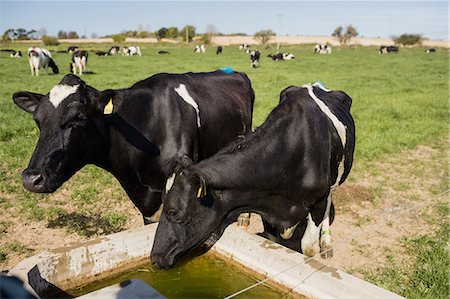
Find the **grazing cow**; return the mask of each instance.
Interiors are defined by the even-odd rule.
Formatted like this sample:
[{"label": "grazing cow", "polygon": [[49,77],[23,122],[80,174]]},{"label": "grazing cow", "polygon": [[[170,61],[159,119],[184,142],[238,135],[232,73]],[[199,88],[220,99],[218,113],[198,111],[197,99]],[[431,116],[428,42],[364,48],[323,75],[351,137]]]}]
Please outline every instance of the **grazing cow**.
[{"label": "grazing cow", "polygon": [[398,53],[399,49],[399,47],[397,46],[381,46],[379,50],[379,51],[380,54],[384,54],[391,53],[391,52]]},{"label": "grazing cow", "polygon": [[88,52],[84,50],[78,50],[72,54],[72,61],[70,64],[70,71],[74,73],[76,76],[76,71],[78,68],[79,72],[80,77],[84,71],[85,73],[87,69],[88,57]]},{"label": "grazing cow", "polygon": [[158,210],[161,204],[161,194],[166,183],[170,184],[173,178],[169,178],[177,165],[178,157],[185,154],[195,161],[211,156],[239,136],[251,130],[254,93],[249,80],[245,74],[236,72],[229,74],[219,70],[214,72],[175,74],[160,73],[136,83],[129,88],[123,89],[99,91],[88,85],[77,76],[68,74],[45,95],[29,92],[16,92],[13,96],[14,102],[22,109],[32,114],[40,130],[39,140],[28,166],[23,172],[22,177],[23,185],[29,192],[50,193],[56,190],[76,172],[87,164],[93,164],[106,170],[113,174],[142,214],[146,223],[158,221],[159,215]]},{"label": "grazing cow", "polygon": [[243,45],[242,43],[239,47],[239,50],[244,50],[244,51],[249,49],[249,45],[245,43]]},{"label": "grazing cow", "polygon": [[426,48],[425,53],[432,53],[436,52],[436,49],[434,48],[430,48],[428,49],[427,50]]},{"label": "grazing cow", "polygon": [[316,44],[314,48],[314,53],[323,54],[331,54],[332,50],[331,45],[325,44]]},{"label": "grazing cow", "polygon": [[103,57],[105,56],[109,56],[110,54],[109,52],[99,51],[94,51],[94,54],[98,56],[103,56]]},{"label": "grazing cow", "polygon": [[68,53],[73,53],[77,51],[78,51],[79,47],[77,46],[69,46],[67,50]]},{"label": "grazing cow", "polygon": [[158,50],[158,54],[170,54],[170,52],[164,50],[160,50],[159,52]]},{"label": "grazing cow", "polygon": [[109,55],[113,55],[119,53],[120,47],[118,46],[112,46],[109,50],[109,52],[108,50]]},{"label": "grazing cow", "polygon": [[132,46],[126,47],[126,46],[122,48],[122,56],[130,56],[137,55],[141,56],[140,46]]},{"label": "grazing cow", "polygon": [[275,61],[281,61],[290,60],[295,58],[295,55],[291,53],[285,52],[287,53],[282,53],[278,52],[274,55],[272,54],[268,54],[267,57],[269,57],[273,59]]},{"label": "grazing cow", "polygon": [[223,47],[222,46],[218,46],[216,50],[216,55],[221,54],[222,54],[223,50]]},{"label": "grazing cow", "polygon": [[47,49],[36,47],[30,47],[28,50],[28,58],[32,76],[34,75],[39,76],[39,69],[45,68],[47,75],[48,73],[48,67],[50,67],[54,74],[58,74],[59,70],[52,57],[50,53]]},{"label": "grazing cow", "polygon": [[206,52],[206,48],[204,44],[200,45],[198,45],[194,48],[194,52],[199,53],[204,53]]},{"label": "grazing cow", "polygon": [[332,247],[329,226],[333,219],[334,211],[331,195],[338,186],[344,182],[350,171],[352,164],[355,140],[354,122],[350,113],[351,98],[342,91],[329,91],[309,84],[302,87],[290,86],[280,93],[280,104],[270,113],[263,125],[228,146],[215,155],[196,164],[184,157],[181,166],[174,175],[173,184],[168,185],[164,197],[164,205],[151,254],[151,260],[159,268],[169,268],[180,258],[190,251],[203,244],[210,247],[218,240],[227,226],[235,221],[237,214],[244,212],[256,212],[262,216],[266,234],[281,244],[291,241],[290,247],[311,256],[318,252],[318,247],[330,257]]},{"label": "grazing cow", "polygon": [[22,56],[22,55],[21,51],[16,51],[12,50],[14,51],[10,52],[10,57],[13,58],[21,58]]},{"label": "grazing cow", "polygon": [[260,54],[259,50],[253,50],[250,54],[251,65],[254,69],[255,68],[259,66]]}]

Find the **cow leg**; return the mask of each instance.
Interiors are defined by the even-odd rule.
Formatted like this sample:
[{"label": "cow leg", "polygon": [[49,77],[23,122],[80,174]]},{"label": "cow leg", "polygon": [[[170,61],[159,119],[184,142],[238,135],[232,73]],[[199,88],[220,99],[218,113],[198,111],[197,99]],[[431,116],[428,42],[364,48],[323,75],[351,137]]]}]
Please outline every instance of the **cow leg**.
[{"label": "cow leg", "polygon": [[310,212],[307,217],[307,226],[304,234],[301,240],[301,248],[303,253],[308,256],[313,256],[320,251],[319,242],[320,234],[326,213],[328,204],[328,194],[327,197],[320,199],[314,206],[310,208]]},{"label": "cow leg", "polygon": [[325,259],[331,259],[333,256],[333,251],[330,227],[331,222],[330,219],[331,217],[330,212],[332,204],[332,193],[331,191],[327,198],[327,205],[325,213],[321,231],[320,244],[321,257]]}]

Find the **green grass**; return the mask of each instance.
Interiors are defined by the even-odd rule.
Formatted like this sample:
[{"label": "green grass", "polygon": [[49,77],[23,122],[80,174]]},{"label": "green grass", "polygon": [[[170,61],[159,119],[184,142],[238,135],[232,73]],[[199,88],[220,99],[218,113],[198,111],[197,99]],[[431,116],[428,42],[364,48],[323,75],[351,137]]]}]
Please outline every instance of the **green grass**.
[{"label": "green grass", "polygon": [[[402,48],[398,54],[380,55],[376,47],[336,48],[330,56],[313,54],[312,45],[283,47],[283,51],[290,51],[296,55],[296,60],[276,63],[265,56],[269,53],[275,53],[275,49],[263,49],[260,67],[256,69],[251,68],[248,54],[244,54],[235,47],[225,47],[222,55],[216,56],[211,47],[204,55],[194,53],[189,45],[160,45],[141,45],[143,57],[100,57],[90,54],[88,70],[92,73],[81,76],[88,84],[100,90],[111,88],[123,88],[159,72],[171,72],[175,73],[209,71],[228,66],[247,74],[252,82],[256,97],[254,116],[254,127],[260,125],[279,100],[280,91],[291,85],[301,85],[319,80],[332,89],[343,90],[353,98],[352,113],[356,123],[357,137],[354,167],[361,173],[371,170],[371,163],[397,151],[412,149],[421,144],[443,144],[437,141],[448,137],[449,74],[449,51],[442,50],[430,55],[425,54],[422,48]],[[128,199],[119,185],[111,175],[100,169],[90,166],[84,168],[52,195],[32,194],[24,191],[21,182],[21,172],[27,165],[35,146],[38,136],[38,130],[31,117],[13,104],[12,93],[23,90],[46,93],[58,83],[69,68],[70,54],[55,53],[54,58],[61,71],[60,75],[46,75],[43,70],[40,77],[31,77],[27,59],[12,59],[5,53],[0,53],[0,174],[0,208],[4,212],[34,221],[46,221],[49,227],[65,227],[70,231],[86,236],[109,233],[120,230],[125,224],[128,218],[126,214],[111,208]],[[428,286],[427,277],[432,280],[439,279],[427,267],[439,267],[433,259],[433,251],[438,252],[436,259],[444,259],[440,254],[445,246],[440,240],[445,236],[443,231],[436,236],[426,235],[422,238],[405,241],[412,250],[431,253],[419,261],[413,270],[402,268],[407,278],[394,281],[395,270],[372,281],[409,297],[406,289],[423,290],[420,280]],[[0,44],[0,48],[12,48],[26,52],[28,45]],[[108,50],[110,45],[84,45],[88,49]],[[0,261],[7,258],[9,249],[0,251]],[[448,290],[440,287],[433,294],[448,294]],[[171,55],[157,55],[160,49],[168,50]],[[443,185],[436,187],[436,194],[449,187]],[[65,49],[67,45],[63,44],[50,50]]]},{"label": "green grass", "polygon": [[447,205],[441,204],[436,209],[440,216],[441,228],[435,235],[423,235],[412,238],[403,239],[404,246],[412,256],[412,264],[403,264],[399,267],[399,263],[395,263],[395,257],[391,257],[391,265],[385,268],[380,268],[373,272],[366,275],[367,280],[382,287],[386,288],[407,298],[415,299],[428,298],[448,298],[450,291],[448,281],[449,269],[450,263],[448,247],[449,233],[449,225],[447,220],[448,212]]}]

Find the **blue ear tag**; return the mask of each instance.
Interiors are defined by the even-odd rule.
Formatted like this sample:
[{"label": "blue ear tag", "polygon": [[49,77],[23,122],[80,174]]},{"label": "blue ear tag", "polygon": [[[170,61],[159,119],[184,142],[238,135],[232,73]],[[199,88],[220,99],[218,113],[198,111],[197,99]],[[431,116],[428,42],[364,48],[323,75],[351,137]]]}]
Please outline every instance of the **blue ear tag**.
[{"label": "blue ear tag", "polygon": [[220,69],[221,71],[227,74],[232,74],[234,71],[232,67],[228,66],[227,67],[221,68]]},{"label": "blue ear tag", "polygon": [[320,81],[317,81],[311,85],[319,88],[326,92],[330,92],[331,90],[326,88],[322,82]]}]

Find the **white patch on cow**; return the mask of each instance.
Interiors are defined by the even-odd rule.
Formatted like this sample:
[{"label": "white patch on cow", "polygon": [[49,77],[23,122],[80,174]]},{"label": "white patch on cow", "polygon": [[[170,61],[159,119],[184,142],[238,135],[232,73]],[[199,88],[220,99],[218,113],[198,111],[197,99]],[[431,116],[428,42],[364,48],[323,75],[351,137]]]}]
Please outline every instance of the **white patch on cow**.
[{"label": "white patch on cow", "polygon": [[175,177],[175,173],[174,173],[167,179],[165,189],[165,193],[168,193],[171,189],[173,185]]},{"label": "white patch on cow", "polygon": [[307,255],[308,256],[314,256],[318,251],[319,253],[319,240],[322,223],[319,224],[319,226],[316,226],[314,222],[310,213],[308,213],[307,220],[307,227],[303,236],[301,240],[301,247],[303,254]]},{"label": "white patch on cow", "polygon": [[79,86],[79,85],[80,84],[72,86],[68,85],[57,85],[52,88],[50,92],[49,99],[55,108],[57,108],[61,102],[65,99],[70,95],[76,92]]},{"label": "white patch on cow", "polygon": [[345,149],[346,139],[346,128],[344,124],[335,116],[326,104],[315,95],[313,91],[313,87],[309,84],[303,86],[303,87],[308,89],[308,92],[310,96],[316,103],[322,111],[323,112],[329,117],[336,129],[341,140],[343,146]]},{"label": "white patch on cow", "polygon": [[194,108],[196,113],[197,119],[197,125],[200,129],[201,125],[200,118],[200,113],[198,105],[195,101],[190,95],[187,90],[185,85],[184,84],[180,84],[178,88],[174,88],[174,89],[177,93],[183,100]]},{"label": "white patch on cow", "polygon": [[338,168],[338,172],[336,182],[331,186],[331,190],[335,190],[338,186],[339,188],[339,183],[341,179],[345,169],[345,157],[344,155],[340,163],[339,161]]},{"label": "white patch on cow", "polygon": [[294,232],[298,225],[299,225],[300,221],[298,222],[293,226],[289,228],[284,229],[284,232],[279,234],[281,235],[280,236],[284,239],[290,239],[292,236]]}]

